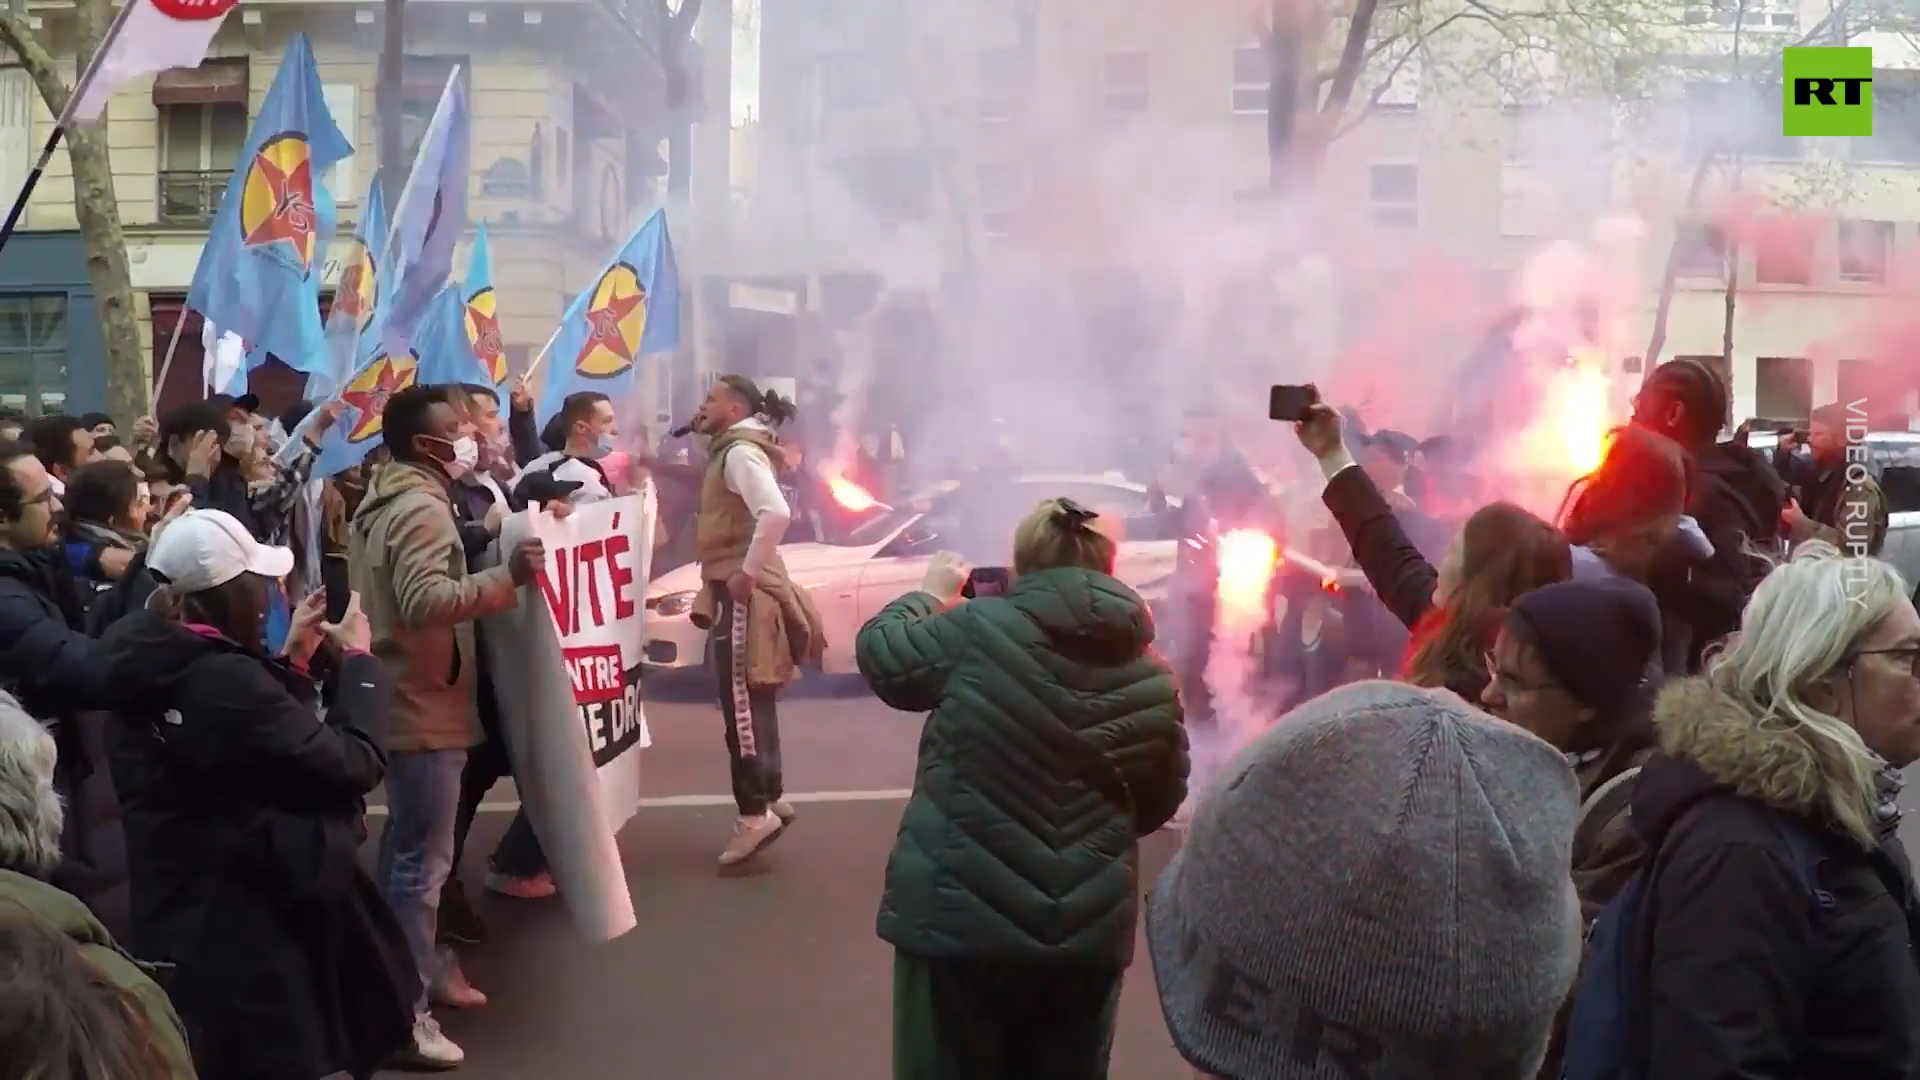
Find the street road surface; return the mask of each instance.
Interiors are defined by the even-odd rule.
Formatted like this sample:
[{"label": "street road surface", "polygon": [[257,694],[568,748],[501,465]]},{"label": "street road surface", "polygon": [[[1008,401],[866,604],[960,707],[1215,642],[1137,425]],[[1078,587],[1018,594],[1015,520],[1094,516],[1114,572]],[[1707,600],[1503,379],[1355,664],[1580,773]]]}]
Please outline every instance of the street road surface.
[{"label": "street road surface", "polygon": [[[895,712],[865,695],[846,698],[791,698],[780,705],[786,779],[800,819],[748,876],[721,878],[714,865],[734,818],[718,711],[708,700],[649,702],[647,713],[655,744],[643,757],[643,792],[650,802],[619,837],[640,926],[607,946],[585,946],[575,938],[559,899],[528,902],[493,896],[479,887],[483,859],[508,819],[504,812],[486,813],[476,827],[464,876],[489,925],[490,943],[465,950],[467,972],[492,1000],[471,1014],[436,1009],[449,1033],[468,1053],[460,1076],[481,1080],[744,1080],[763,1077],[887,1080],[890,1074],[892,950],[873,933],[883,873],[912,774],[921,717]],[[1143,944],[1125,985],[1112,1073],[1114,1080],[1186,1080],[1190,1075],[1168,1042]],[[1176,838],[1164,833],[1147,841],[1143,880],[1151,882],[1173,852]],[[490,798],[494,805],[510,805],[515,794],[504,784]]]}]

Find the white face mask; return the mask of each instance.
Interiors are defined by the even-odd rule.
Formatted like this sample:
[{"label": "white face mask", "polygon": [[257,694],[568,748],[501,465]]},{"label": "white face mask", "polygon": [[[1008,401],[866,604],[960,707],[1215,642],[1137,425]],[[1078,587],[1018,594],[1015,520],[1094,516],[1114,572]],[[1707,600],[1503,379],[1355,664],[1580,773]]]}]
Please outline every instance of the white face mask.
[{"label": "white face mask", "polygon": [[477,466],[479,459],[479,448],[477,443],[472,437],[463,435],[455,439],[452,444],[454,457],[447,465],[449,474],[456,477],[468,474]]}]

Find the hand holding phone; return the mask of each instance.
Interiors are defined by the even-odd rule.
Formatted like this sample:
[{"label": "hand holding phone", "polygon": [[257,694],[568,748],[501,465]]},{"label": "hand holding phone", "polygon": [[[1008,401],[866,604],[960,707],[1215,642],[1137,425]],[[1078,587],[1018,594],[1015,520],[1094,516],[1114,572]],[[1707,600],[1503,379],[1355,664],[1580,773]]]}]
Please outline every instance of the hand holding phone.
[{"label": "hand holding phone", "polygon": [[1269,418],[1275,421],[1297,423],[1307,419],[1312,408],[1320,403],[1321,399],[1317,387],[1311,384],[1289,385],[1282,384],[1270,387]]},{"label": "hand holding phone", "polygon": [[976,567],[970,572],[961,592],[963,598],[969,599],[1004,595],[1010,580],[1010,571],[1004,567]]}]

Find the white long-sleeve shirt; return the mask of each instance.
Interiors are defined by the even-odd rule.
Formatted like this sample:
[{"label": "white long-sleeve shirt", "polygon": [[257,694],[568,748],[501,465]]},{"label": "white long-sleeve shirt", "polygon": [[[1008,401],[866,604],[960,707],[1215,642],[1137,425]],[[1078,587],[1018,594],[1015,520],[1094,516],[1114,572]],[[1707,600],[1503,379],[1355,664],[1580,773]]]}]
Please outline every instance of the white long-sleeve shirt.
[{"label": "white long-sleeve shirt", "polygon": [[[750,577],[757,577],[774,555],[791,521],[791,510],[779,486],[776,472],[768,456],[760,447],[747,443],[736,443],[727,450],[723,467],[723,478],[727,488],[742,499],[756,522],[743,562],[742,571]],[[751,430],[770,431],[767,425],[755,418],[749,418],[734,426]]]}]

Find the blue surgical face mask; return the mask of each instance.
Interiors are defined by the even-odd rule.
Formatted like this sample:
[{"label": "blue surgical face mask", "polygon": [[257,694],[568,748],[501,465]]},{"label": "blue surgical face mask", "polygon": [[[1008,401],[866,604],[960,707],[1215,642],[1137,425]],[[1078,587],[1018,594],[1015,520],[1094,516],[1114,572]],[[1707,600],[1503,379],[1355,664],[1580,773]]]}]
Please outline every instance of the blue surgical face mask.
[{"label": "blue surgical face mask", "polygon": [[602,433],[597,438],[595,446],[596,456],[604,457],[614,452],[615,448],[615,437],[609,433]]}]

